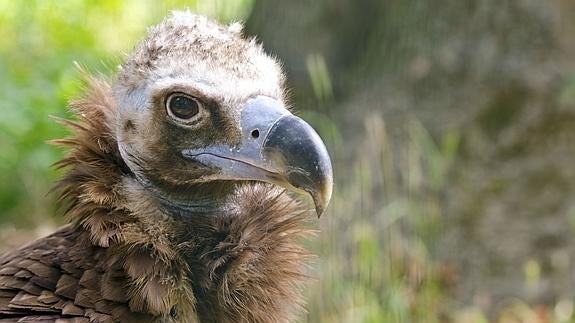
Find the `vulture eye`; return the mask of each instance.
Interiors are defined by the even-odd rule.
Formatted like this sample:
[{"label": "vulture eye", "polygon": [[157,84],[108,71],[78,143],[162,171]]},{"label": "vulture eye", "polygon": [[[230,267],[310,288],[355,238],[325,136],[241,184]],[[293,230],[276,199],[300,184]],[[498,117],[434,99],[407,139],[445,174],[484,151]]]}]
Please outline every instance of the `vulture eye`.
[{"label": "vulture eye", "polygon": [[195,98],[185,94],[181,93],[173,93],[167,98],[166,103],[166,108],[169,115],[177,119],[180,119],[184,121],[188,121],[197,115],[202,107],[202,104]]}]

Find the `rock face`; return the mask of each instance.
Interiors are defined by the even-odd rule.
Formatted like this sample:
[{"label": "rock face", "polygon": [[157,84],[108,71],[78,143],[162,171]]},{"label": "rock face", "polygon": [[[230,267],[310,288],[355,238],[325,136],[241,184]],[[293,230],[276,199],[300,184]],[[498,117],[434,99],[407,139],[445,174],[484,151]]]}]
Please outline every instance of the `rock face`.
[{"label": "rock face", "polygon": [[[438,139],[450,130],[459,133],[461,140],[448,184],[443,188],[443,235],[435,244],[434,257],[454,265],[459,277],[453,289],[453,297],[466,303],[483,306],[487,303],[492,312],[514,296],[536,303],[553,303],[562,298],[573,298],[574,273],[575,173],[575,73],[575,5],[569,1],[496,1],[448,0],[429,2],[392,0],[388,1],[294,1],[278,3],[257,2],[247,29],[258,34],[269,50],[284,59],[298,105],[313,103],[317,111],[336,122],[346,143],[362,141],[365,137],[361,128],[364,118],[374,112],[382,114],[390,131],[401,127],[407,117],[415,116]],[[324,59],[330,78],[331,96],[321,95],[308,72],[318,66],[316,57]],[[405,139],[398,135],[391,138],[400,143]],[[339,155],[354,155],[354,149]]]}]

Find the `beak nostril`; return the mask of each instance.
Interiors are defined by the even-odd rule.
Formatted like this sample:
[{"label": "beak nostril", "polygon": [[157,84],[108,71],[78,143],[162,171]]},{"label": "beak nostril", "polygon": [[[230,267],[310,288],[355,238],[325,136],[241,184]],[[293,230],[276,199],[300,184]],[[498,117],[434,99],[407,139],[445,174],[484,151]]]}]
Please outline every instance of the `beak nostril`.
[{"label": "beak nostril", "polygon": [[252,137],[254,138],[258,138],[260,134],[258,129],[254,129],[251,133]]}]

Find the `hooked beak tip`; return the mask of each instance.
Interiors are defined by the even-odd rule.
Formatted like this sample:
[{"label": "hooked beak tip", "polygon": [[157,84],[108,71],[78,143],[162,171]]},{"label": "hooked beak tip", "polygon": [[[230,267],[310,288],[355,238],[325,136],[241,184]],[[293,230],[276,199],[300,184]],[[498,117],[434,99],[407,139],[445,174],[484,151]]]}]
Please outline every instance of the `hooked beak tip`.
[{"label": "hooked beak tip", "polygon": [[311,195],[314,203],[317,216],[319,218],[324,214],[328,206],[331,199],[332,191],[332,181],[331,176],[327,182],[330,182],[324,184],[319,191],[315,193],[311,192]]}]

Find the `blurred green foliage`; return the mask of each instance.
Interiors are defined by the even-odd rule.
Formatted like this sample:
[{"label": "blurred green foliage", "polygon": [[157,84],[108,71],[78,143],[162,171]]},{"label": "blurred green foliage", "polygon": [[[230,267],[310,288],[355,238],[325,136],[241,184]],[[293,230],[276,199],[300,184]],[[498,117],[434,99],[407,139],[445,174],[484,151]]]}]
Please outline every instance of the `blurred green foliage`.
[{"label": "blurred green foliage", "polygon": [[[445,292],[451,280],[449,271],[432,258],[434,243],[441,232],[441,193],[457,150],[459,140],[456,133],[448,133],[439,141],[434,140],[418,121],[412,119],[403,130],[407,139],[400,147],[393,143],[382,118],[378,114],[365,117],[366,138],[360,146],[353,148],[357,159],[349,166],[354,175],[338,183],[332,206],[322,230],[328,234],[321,234],[317,252],[322,255],[317,272],[322,276],[310,290],[309,322],[442,322],[452,314],[448,312],[449,301]],[[346,166],[336,163],[336,171]]]}]

